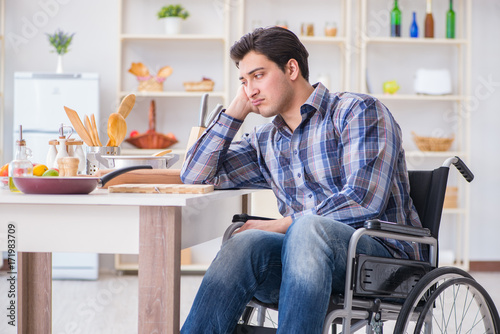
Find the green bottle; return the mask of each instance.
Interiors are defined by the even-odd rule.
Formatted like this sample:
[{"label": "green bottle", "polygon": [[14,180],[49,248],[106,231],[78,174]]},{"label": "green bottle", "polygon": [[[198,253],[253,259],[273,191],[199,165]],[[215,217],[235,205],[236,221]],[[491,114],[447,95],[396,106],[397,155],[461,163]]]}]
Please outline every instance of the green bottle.
[{"label": "green bottle", "polygon": [[391,37],[401,37],[401,12],[398,6],[398,0],[394,0],[394,7],[391,12]]},{"label": "green bottle", "polygon": [[447,10],[446,19],[446,38],[450,38],[451,39],[455,38],[455,13],[453,10],[453,0],[450,0],[450,6],[448,12]]}]

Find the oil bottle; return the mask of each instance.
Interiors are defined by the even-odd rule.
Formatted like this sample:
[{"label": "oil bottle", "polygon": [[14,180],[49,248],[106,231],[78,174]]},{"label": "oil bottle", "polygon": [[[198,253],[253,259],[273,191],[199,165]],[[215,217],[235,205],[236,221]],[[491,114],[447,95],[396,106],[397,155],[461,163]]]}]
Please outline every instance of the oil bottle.
[{"label": "oil bottle", "polygon": [[33,164],[28,158],[31,154],[31,150],[26,147],[26,142],[22,136],[22,126],[20,126],[20,139],[16,141],[16,146],[15,157],[13,161],[9,165],[8,173],[9,177],[9,187],[10,191],[15,192],[20,192],[15,185],[13,181],[13,177],[26,176],[33,176]]}]

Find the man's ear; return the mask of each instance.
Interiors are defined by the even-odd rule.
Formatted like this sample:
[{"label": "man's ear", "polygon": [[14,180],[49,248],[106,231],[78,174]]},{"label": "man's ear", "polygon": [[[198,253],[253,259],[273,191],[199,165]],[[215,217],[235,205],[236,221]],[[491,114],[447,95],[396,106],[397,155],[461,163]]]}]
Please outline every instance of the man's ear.
[{"label": "man's ear", "polygon": [[293,80],[297,79],[300,75],[300,69],[298,63],[295,59],[294,60],[293,58],[288,61],[287,66],[286,68],[291,79]]}]

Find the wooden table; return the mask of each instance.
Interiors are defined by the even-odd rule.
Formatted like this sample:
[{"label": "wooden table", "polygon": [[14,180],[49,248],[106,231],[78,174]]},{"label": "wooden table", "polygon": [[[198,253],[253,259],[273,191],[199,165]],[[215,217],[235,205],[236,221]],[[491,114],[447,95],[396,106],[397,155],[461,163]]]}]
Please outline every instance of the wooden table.
[{"label": "wooden table", "polygon": [[[18,333],[29,334],[51,333],[51,295],[52,291],[51,252],[78,252],[139,254],[139,333],[178,333],[180,324],[180,250],[221,236],[230,222],[230,218],[241,201],[241,196],[248,194],[252,190],[228,190],[196,195],[186,194],[171,195],[161,194],[110,194],[105,190],[98,190],[88,195],[27,195],[0,190],[0,250],[7,250],[7,232],[9,223],[14,223],[18,263],[18,294],[17,317]],[[229,211],[212,209],[217,203],[229,205]]]}]

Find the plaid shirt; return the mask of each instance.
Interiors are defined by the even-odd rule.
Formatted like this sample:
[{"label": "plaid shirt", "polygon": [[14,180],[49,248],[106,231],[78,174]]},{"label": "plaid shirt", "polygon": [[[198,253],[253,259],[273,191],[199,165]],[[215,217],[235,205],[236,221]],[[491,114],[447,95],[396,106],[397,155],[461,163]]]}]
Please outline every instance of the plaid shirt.
[{"label": "plaid shirt", "polygon": [[[331,93],[321,84],[317,84],[313,93],[301,107],[302,123],[292,133],[280,116],[275,117],[272,123],[266,124],[243,136],[240,142],[232,142],[242,123],[222,112],[189,151],[181,175],[184,183],[206,183],[215,185],[217,189],[238,188],[271,188],[276,195],[281,215],[295,218],[305,215],[318,215],[328,217],[356,228],[362,227],[366,220],[375,218],[414,226],[421,226],[418,216],[409,196],[409,184],[400,128],[386,107],[375,98],[365,95],[349,93]],[[420,260],[426,257],[419,244],[389,239],[381,239],[395,257],[407,258]]]}]

